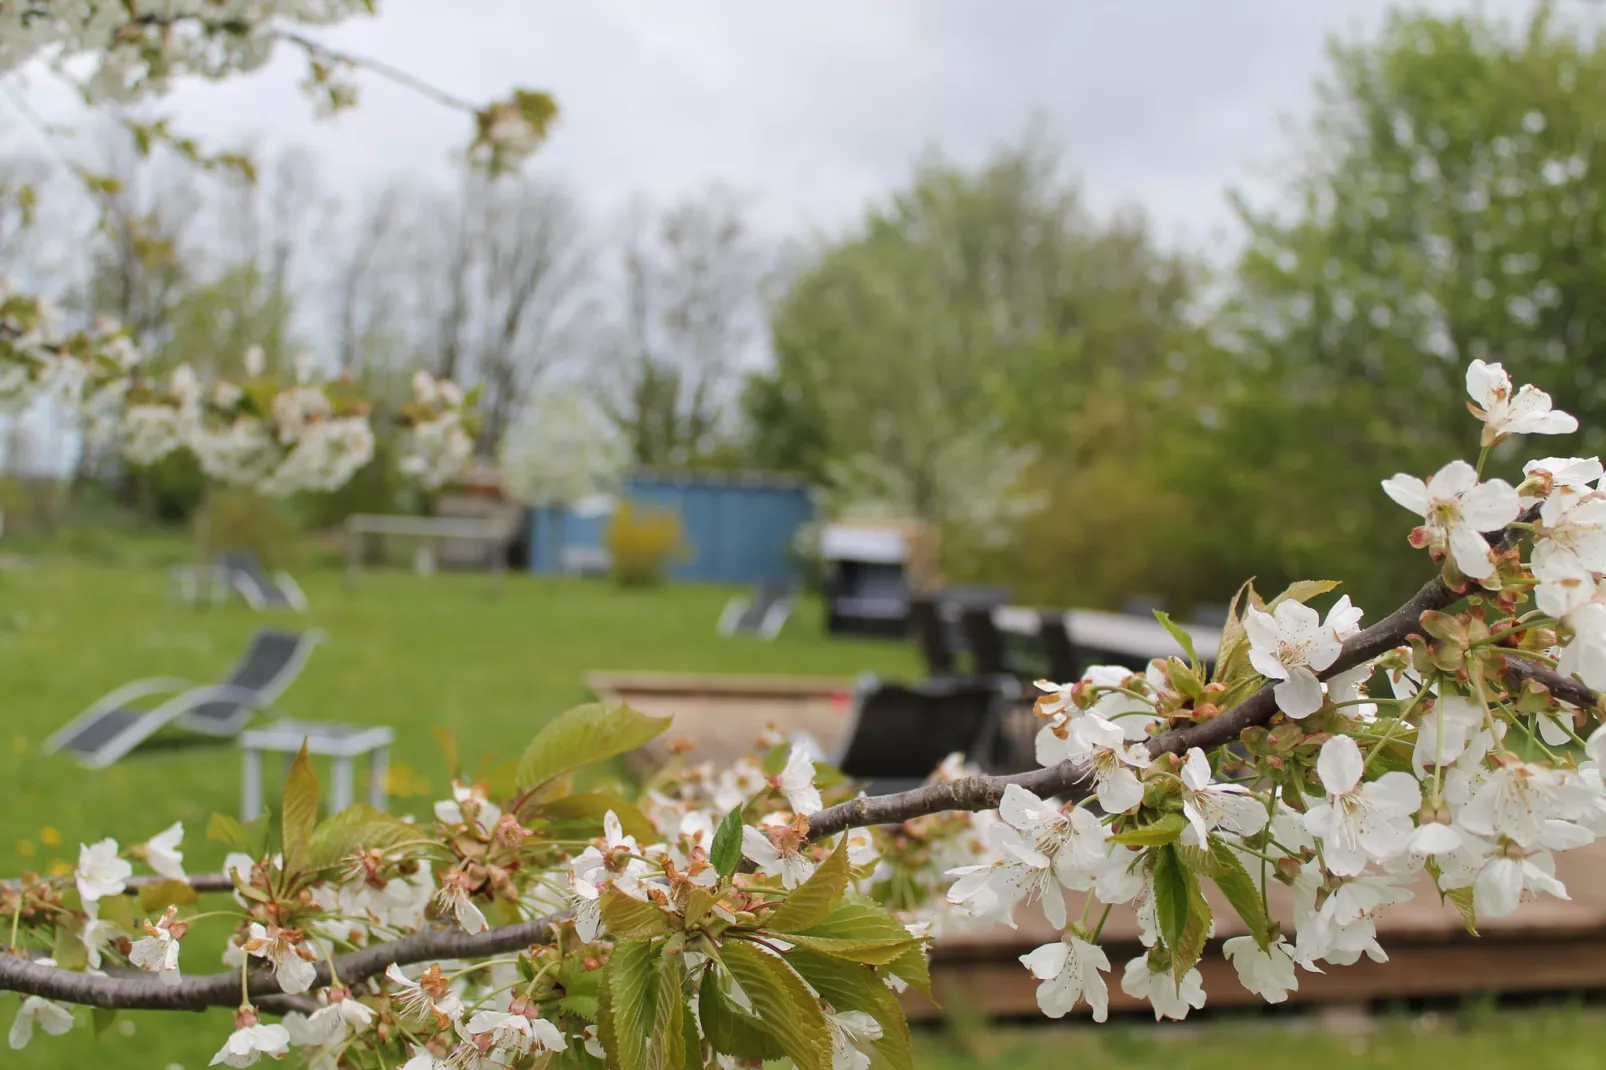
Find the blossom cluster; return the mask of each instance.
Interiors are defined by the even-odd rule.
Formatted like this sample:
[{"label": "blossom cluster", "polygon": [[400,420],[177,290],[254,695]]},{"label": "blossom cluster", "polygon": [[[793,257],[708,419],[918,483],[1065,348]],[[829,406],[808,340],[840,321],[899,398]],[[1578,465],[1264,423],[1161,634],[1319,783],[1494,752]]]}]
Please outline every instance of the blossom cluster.
[{"label": "blossom cluster", "polygon": [[402,423],[410,429],[400,466],[402,474],[426,489],[438,489],[461,473],[472,455],[477,426],[473,411],[478,391],[466,395],[452,380],[435,378],[421,370],[414,374],[411,400],[401,408]]}]

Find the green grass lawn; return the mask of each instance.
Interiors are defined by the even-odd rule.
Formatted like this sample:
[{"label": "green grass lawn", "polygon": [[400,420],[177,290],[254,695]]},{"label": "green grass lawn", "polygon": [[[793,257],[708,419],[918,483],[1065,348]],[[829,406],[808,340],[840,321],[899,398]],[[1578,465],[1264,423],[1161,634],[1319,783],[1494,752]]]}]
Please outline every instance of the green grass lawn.
[{"label": "green grass lawn", "polygon": [[[280,703],[288,715],[301,719],[392,725],[399,736],[393,754],[399,787],[413,792],[391,800],[398,812],[423,812],[450,784],[432,730],[451,728],[469,768],[514,758],[545,720],[588,698],[581,676],[592,669],[853,675],[867,669],[905,678],[918,670],[912,645],[824,637],[818,604],[806,600],[774,642],[715,636],[714,624],[731,591],[713,587],[678,585],[628,592],[605,582],[510,576],[500,594],[486,575],[458,573],[423,578],[396,571],[366,572],[355,591],[346,591],[336,571],[305,570],[299,575],[313,608],[305,617],[261,616],[241,604],[202,610],[165,604],[162,568],[56,563],[0,572],[0,876],[74,862],[78,843],[112,835],[125,844],[141,841],[176,820],[185,821],[187,858],[197,869],[219,865],[224,848],[204,840],[205,822],[212,812],[238,813],[240,762],[232,745],[171,746],[136,752],[109,769],[86,772],[64,757],[41,755],[39,742],[103,693],[139,677],[170,674],[210,683],[226,671],[256,627],[269,623],[322,627],[330,636]],[[60,1040],[40,1036],[21,1056],[0,1048],[0,1067],[204,1065],[228,1029],[221,1011],[201,1030],[198,1019],[133,1018],[137,1035],[96,1045],[85,1029]],[[186,969],[211,973],[217,960],[187,950]],[[0,1027],[8,1026],[12,1001],[0,1001]]]}]

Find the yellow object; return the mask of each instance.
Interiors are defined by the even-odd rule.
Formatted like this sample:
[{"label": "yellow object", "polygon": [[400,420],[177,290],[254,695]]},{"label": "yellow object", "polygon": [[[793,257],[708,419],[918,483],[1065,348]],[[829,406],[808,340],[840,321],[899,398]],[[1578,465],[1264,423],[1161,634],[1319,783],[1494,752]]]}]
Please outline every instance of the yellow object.
[{"label": "yellow object", "polygon": [[40,842],[47,846],[58,846],[61,842],[61,834],[56,828],[47,826],[41,830],[40,837]]},{"label": "yellow object", "polygon": [[24,858],[32,858],[36,853],[36,848],[34,843],[28,839],[23,839],[18,841],[16,847],[16,851],[18,855]]},{"label": "yellow object", "polygon": [[671,561],[681,559],[685,554],[682,525],[677,514],[667,510],[637,510],[629,501],[620,501],[611,514],[605,534],[605,543],[611,558],[613,576],[624,586],[646,586],[658,583],[663,579]]}]

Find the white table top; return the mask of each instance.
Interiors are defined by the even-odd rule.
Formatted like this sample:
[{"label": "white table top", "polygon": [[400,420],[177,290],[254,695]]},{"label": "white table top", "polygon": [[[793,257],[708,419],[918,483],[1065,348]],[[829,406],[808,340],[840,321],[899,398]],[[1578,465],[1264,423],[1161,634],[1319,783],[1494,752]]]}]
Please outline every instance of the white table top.
[{"label": "white table top", "polygon": [[[1183,653],[1175,639],[1156,619],[1096,610],[1079,609],[1065,611],[1064,621],[1068,637],[1075,646],[1117,654],[1149,659]],[[1041,625],[1041,612],[1028,607],[1004,606],[994,610],[994,621],[1001,630],[1023,635],[1036,635]],[[1207,626],[1177,622],[1182,629],[1191,636],[1200,658],[1211,660],[1219,647],[1220,629]]]},{"label": "white table top", "polygon": [[302,722],[281,720],[242,733],[238,742],[243,749],[292,753],[298,752],[305,741],[309,754],[337,757],[349,757],[363,754],[394,743],[395,731],[387,726],[368,726]]},{"label": "white table top", "polygon": [[427,517],[375,514],[354,514],[348,518],[347,527],[349,531],[362,533],[495,540],[506,539],[509,535],[509,525],[506,521],[460,517]]}]

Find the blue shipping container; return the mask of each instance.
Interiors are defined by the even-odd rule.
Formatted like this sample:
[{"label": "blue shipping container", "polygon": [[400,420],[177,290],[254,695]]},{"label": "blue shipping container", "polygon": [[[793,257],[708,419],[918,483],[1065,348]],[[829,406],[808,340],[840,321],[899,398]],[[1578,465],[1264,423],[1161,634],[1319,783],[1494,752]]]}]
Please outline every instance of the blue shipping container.
[{"label": "blue shipping container", "polygon": [[[639,473],[626,479],[624,495],[637,508],[674,511],[680,518],[687,557],[670,571],[674,579],[743,584],[790,578],[795,570],[790,548],[798,529],[812,517],[813,507],[804,483],[782,477],[711,473]],[[538,508],[533,511],[531,569],[538,573],[571,571],[582,565],[594,567],[606,560],[604,540],[608,516],[580,515],[560,509]]]}]

